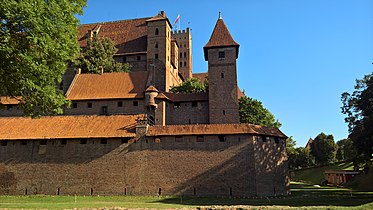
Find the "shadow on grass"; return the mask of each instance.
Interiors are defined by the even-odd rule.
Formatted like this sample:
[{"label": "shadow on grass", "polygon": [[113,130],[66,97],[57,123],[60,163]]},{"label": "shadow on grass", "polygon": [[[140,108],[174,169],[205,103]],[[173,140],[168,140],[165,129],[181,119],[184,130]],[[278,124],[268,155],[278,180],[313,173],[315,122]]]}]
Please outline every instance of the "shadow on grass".
[{"label": "shadow on grass", "polygon": [[347,207],[358,206],[373,202],[373,192],[358,192],[343,188],[328,187],[299,183],[291,183],[291,195],[278,197],[263,197],[245,198],[223,197],[175,197],[165,198],[156,202],[171,204],[193,205],[198,206],[225,205],[241,205],[260,206],[273,205],[297,207],[304,206],[345,206]]}]

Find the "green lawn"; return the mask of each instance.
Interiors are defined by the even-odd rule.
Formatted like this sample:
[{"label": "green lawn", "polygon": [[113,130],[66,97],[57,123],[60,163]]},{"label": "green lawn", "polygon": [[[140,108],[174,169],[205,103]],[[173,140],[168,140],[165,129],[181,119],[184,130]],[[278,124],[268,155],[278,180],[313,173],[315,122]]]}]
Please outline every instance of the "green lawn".
[{"label": "green lawn", "polygon": [[237,206],[237,208],[262,208],[286,209],[290,208],[294,209],[302,207],[304,209],[348,209],[352,208],[359,209],[373,209],[373,192],[364,192],[350,191],[349,189],[329,187],[320,187],[300,182],[292,182],[291,187],[291,195],[287,196],[278,197],[242,199],[238,198],[217,198],[195,197],[165,197],[129,196],[45,196],[41,195],[31,196],[0,196],[0,209],[5,208],[30,209],[61,209],[84,208],[111,208],[115,207],[138,208],[155,208],[159,209],[174,208],[195,208],[203,206]]}]

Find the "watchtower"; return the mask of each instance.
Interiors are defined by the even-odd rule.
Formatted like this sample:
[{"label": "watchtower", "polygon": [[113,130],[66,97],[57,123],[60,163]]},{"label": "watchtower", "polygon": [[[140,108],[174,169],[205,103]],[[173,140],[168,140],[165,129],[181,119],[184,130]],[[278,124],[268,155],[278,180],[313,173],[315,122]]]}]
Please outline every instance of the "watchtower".
[{"label": "watchtower", "polygon": [[172,36],[177,42],[179,46],[179,55],[176,55],[179,57],[179,61],[178,68],[180,73],[183,77],[185,79],[191,78],[192,76],[192,38],[190,28],[186,28],[186,30],[177,30],[172,32]]},{"label": "watchtower", "polygon": [[235,123],[239,123],[239,116],[237,90],[237,84],[236,61],[238,57],[239,48],[239,44],[234,41],[225,24],[222,18],[219,17],[209,41],[204,47],[204,56],[206,61],[208,61],[209,98],[209,120],[211,124]]}]

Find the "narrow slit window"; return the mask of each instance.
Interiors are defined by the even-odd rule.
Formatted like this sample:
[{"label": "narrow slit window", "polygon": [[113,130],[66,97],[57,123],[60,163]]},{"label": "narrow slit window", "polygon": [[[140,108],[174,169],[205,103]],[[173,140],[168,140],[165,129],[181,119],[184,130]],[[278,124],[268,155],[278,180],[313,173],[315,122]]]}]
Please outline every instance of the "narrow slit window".
[{"label": "narrow slit window", "polygon": [[221,73],[221,78],[224,78],[224,73]]},{"label": "narrow slit window", "polygon": [[157,27],[155,30],[155,35],[159,35],[159,29]]}]

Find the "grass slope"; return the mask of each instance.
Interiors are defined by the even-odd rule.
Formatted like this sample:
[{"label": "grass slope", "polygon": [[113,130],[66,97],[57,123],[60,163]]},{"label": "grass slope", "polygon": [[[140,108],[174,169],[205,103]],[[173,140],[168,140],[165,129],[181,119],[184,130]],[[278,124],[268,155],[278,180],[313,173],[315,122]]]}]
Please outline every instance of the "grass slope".
[{"label": "grass slope", "polygon": [[85,208],[105,208],[107,209],[116,207],[127,208],[153,208],[160,209],[181,208],[194,209],[200,207],[203,209],[217,208],[222,209],[230,208],[251,209],[347,209],[373,209],[373,192],[359,192],[351,191],[347,189],[330,187],[318,187],[310,184],[299,182],[293,182],[291,185],[291,195],[279,197],[260,197],[247,199],[239,198],[183,197],[169,196],[171,197],[129,196],[46,196],[41,195],[31,196],[0,196],[0,209],[6,208],[29,209],[62,209]]}]

